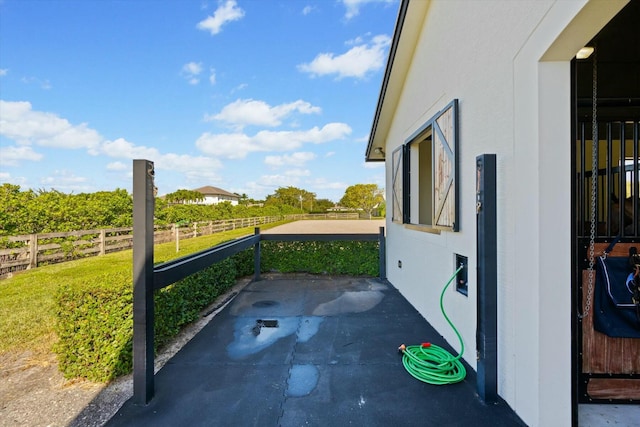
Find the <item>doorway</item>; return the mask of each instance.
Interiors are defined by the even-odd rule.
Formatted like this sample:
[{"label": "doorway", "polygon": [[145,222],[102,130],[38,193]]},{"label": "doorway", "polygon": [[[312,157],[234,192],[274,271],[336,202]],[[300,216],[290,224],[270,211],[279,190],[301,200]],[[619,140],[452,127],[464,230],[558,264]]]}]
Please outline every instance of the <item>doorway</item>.
[{"label": "doorway", "polygon": [[[640,250],[640,34],[640,0],[632,0],[586,45],[595,49],[587,58],[572,60],[572,103],[574,123],[572,158],[572,171],[575,178],[572,184],[573,218],[573,315],[574,400],[579,404],[598,403],[640,403],[640,338],[612,337],[594,330],[593,296],[595,289],[594,276],[589,275],[592,241],[595,257],[601,254],[615,238],[619,239],[611,254],[623,256],[634,246]],[[594,128],[598,136],[595,152],[593,142]],[[591,185],[596,182],[595,193]]]}]

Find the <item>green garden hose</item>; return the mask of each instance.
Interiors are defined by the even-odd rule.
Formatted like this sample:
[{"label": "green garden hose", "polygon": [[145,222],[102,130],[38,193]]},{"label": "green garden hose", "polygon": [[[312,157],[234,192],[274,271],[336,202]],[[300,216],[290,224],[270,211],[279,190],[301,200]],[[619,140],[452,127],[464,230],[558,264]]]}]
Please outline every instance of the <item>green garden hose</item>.
[{"label": "green garden hose", "polygon": [[400,346],[399,350],[403,355],[402,361],[407,372],[415,378],[426,383],[437,385],[451,384],[463,381],[466,376],[466,371],[464,366],[461,361],[464,350],[464,344],[461,336],[445,312],[443,305],[443,300],[445,292],[447,288],[464,266],[460,266],[454,273],[443,288],[440,298],[440,308],[445,318],[454,331],[459,340],[461,348],[460,352],[458,356],[454,356],[449,352],[441,347],[430,343],[423,343],[420,345]]}]

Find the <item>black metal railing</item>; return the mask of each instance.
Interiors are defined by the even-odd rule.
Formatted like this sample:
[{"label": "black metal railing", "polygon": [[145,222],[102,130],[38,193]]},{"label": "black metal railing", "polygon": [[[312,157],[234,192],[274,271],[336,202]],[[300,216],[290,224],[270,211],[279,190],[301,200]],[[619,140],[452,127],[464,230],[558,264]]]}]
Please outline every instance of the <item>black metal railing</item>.
[{"label": "black metal railing", "polygon": [[[296,242],[317,241],[323,242],[334,241],[370,241],[379,243],[379,278],[386,278],[385,253],[385,240],[384,227],[380,227],[379,234],[261,234],[259,228],[255,228],[255,234],[239,238],[193,254],[155,266],[150,282],[145,284],[144,289],[150,288],[154,291],[170,285],[227,258],[254,246],[254,280],[260,280],[261,264],[261,256],[260,241]],[[154,385],[153,370],[149,373],[143,367],[155,365],[153,353],[145,350],[153,347],[153,330],[142,328],[134,332],[133,354],[134,360],[134,398],[138,404],[147,404],[154,395]],[[134,288],[134,302],[137,292],[147,295],[139,315],[146,325],[154,325],[153,294],[139,288]],[[153,259],[153,255],[147,256],[148,259]],[[134,306],[134,317],[136,311]]]},{"label": "black metal railing", "polygon": [[379,276],[386,279],[384,227],[380,227],[378,234],[261,234],[259,228],[255,228],[254,235],[239,238],[190,255],[155,266],[153,264],[154,247],[153,243],[154,181],[154,164],[147,160],[134,160],[133,170],[134,228],[133,257],[133,280],[134,286],[133,305],[134,319],[133,342],[133,369],[134,401],[138,404],[147,404],[154,395],[154,291],[170,285],[216,263],[252,247],[254,248],[254,280],[260,280],[261,260],[260,242],[264,240],[289,242],[310,241],[379,241]]}]

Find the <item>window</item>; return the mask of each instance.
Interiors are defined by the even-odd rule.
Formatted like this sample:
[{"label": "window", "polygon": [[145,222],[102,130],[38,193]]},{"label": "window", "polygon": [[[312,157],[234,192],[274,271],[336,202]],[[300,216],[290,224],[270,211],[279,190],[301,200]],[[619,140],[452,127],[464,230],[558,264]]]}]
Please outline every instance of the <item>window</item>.
[{"label": "window", "polygon": [[[458,135],[457,126],[458,101],[454,100],[419,128],[405,143],[404,150],[400,151],[399,157],[407,157],[396,166],[394,150],[393,167],[394,215],[393,220],[397,219],[395,215],[396,192],[398,188],[402,191],[402,202],[403,222],[439,230],[459,231],[458,212],[457,165]],[[401,187],[396,184],[399,166],[406,166]]]}]

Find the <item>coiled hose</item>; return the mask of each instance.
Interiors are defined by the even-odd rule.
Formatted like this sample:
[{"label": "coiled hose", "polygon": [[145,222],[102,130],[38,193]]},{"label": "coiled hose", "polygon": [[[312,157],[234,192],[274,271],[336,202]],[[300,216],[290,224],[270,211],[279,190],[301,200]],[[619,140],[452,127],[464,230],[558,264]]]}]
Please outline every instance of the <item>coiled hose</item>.
[{"label": "coiled hose", "polygon": [[440,297],[440,309],[447,322],[451,326],[459,340],[461,348],[460,352],[457,356],[453,356],[450,352],[434,344],[428,343],[406,346],[403,344],[399,347],[399,351],[403,354],[402,361],[407,372],[415,378],[423,382],[436,385],[440,385],[451,384],[463,381],[466,376],[466,371],[461,359],[464,352],[464,344],[460,334],[451,321],[444,310],[443,301],[446,290],[457,275],[462,270],[463,266],[460,266],[454,273],[443,288]]}]

